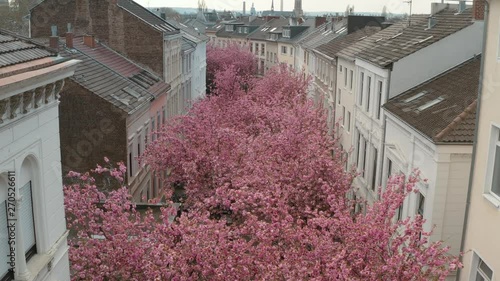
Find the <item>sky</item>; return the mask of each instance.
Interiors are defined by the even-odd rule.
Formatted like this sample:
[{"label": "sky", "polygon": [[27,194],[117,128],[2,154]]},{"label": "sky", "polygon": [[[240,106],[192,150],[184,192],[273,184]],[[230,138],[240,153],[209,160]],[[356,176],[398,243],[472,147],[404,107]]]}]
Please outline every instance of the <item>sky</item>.
[{"label": "sky", "polygon": [[[387,12],[398,14],[410,13],[409,5],[406,0],[303,0],[303,9],[305,13],[309,12],[340,12],[346,10],[347,5],[354,5],[356,12],[381,12],[384,5],[387,7]],[[198,0],[134,0],[146,7],[186,7],[193,8],[197,7]],[[224,10],[242,10],[243,0],[205,0],[209,9]],[[412,13],[430,13],[431,0],[413,0],[412,7]],[[271,4],[271,0],[246,0],[247,12],[253,2],[257,11],[270,10]],[[294,0],[283,0],[284,4],[284,10],[289,11],[293,10]],[[280,10],[280,0],[274,0],[274,4],[275,10]],[[441,2],[435,0],[432,2]]]}]

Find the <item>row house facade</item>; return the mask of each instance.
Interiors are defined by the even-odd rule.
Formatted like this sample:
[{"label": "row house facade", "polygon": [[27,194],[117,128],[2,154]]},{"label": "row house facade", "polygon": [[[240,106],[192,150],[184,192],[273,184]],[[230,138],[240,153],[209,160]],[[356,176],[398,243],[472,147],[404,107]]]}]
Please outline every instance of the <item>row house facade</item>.
[{"label": "row house facade", "polygon": [[[92,34],[90,50],[103,48],[111,50],[121,60],[130,62],[124,67],[116,69],[103,63],[102,58],[94,58],[97,64],[105,64],[109,72],[108,76],[122,76],[122,80],[132,83],[129,87],[103,88],[104,92],[100,93],[89,91],[88,98],[109,97],[105,92],[118,91],[107,103],[103,102],[103,111],[112,114],[111,119],[120,119],[119,126],[115,127],[118,132],[112,136],[119,139],[119,146],[101,151],[93,150],[94,154],[85,156],[85,167],[76,167],[84,171],[90,165],[101,162],[104,156],[128,163],[129,171],[128,182],[135,201],[140,201],[144,198],[149,199],[157,196],[160,180],[155,175],[151,175],[148,168],[139,165],[137,159],[147,144],[145,139],[150,139],[153,132],[158,130],[170,117],[185,113],[190,101],[204,96],[206,69],[206,39],[186,26],[162,19],[135,2],[126,0],[110,1],[80,1],[72,0],[62,4],[52,0],[44,0],[31,10],[31,36],[37,38],[45,38],[51,35],[52,24],[59,30],[66,30],[68,23],[72,23],[71,30],[78,42]],[[131,79],[139,67],[147,76]],[[116,158],[108,154],[119,147],[121,152]],[[83,47],[77,50],[85,54],[85,44],[74,44]],[[87,74],[86,80],[75,82],[76,84],[90,81]],[[156,85],[161,85],[162,93],[157,92]],[[125,67],[131,67],[130,71]]]},{"label": "row house facade", "polygon": [[[409,176],[414,169],[418,167],[422,181],[417,184],[418,193],[411,193],[397,212],[397,219],[421,215],[425,220],[424,231],[432,231],[431,241],[444,241],[444,244],[451,247],[450,254],[459,255],[464,224],[465,210],[474,136],[481,56],[477,56],[426,82],[389,100],[384,106],[386,114],[385,162],[382,171],[384,179],[399,172]],[[448,276],[448,280],[456,280],[455,272]]]},{"label": "row house facade", "polygon": [[250,47],[250,51],[257,57],[258,65],[258,72],[262,75],[266,73],[270,69],[274,66],[278,64],[278,45],[276,41],[281,34],[281,27],[287,24],[288,20],[283,18],[275,18],[268,21],[259,27],[248,36]]},{"label": "row house facade", "polygon": [[[68,79],[75,71],[78,61],[60,57],[52,50],[35,43],[0,30],[0,254],[0,280],[70,280],[67,238],[68,232],[66,227],[62,178],[59,133],[59,112],[58,108],[60,93]],[[10,248],[9,237],[13,238],[15,248]],[[9,227],[15,218],[15,230]],[[13,264],[9,256],[11,252],[15,257]],[[15,273],[10,269],[15,266]]]},{"label": "row house facade", "polygon": [[[353,87],[354,100],[353,147],[354,151],[351,155],[350,162],[356,165],[358,171],[361,175],[355,179],[355,184],[360,188],[360,192],[370,203],[377,199],[376,186],[385,185],[386,181],[382,174],[382,167],[388,166],[387,149],[385,140],[386,134],[386,122],[384,109],[379,107],[391,98],[460,64],[481,53],[481,39],[483,27],[483,22],[473,20],[471,8],[459,11],[455,8],[446,7],[442,10],[435,13],[427,20],[422,22],[418,21],[396,34],[376,42],[376,46],[363,50],[356,55],[355,64],[355,72],[356,82]],[[458,44],[462,46],[450,56],[449,50]]]},{"label": "row house facade", "polygon": [[[93,36],[72,37],[71,33],[66,33],[66,37],[53,48],[59,48],[61,56],[78,60],[82,62],[66,85],[61,94],[60,114],[61,142],[61,149],[63,172],[73,171],[84,172],[94,168],[97,163],[102,163],[104,155],[113,161],[126,163],[127,167],[126,182],[135,203],[154,198],[159,194],[159,182],[153,176],[148,167],[140,163],[138,159],[142,154],[151,139],[151,132],[158,130],[168,120],[168,94],[171,88],[169,84],[163,82],[161,78],[134,63],[102,43],[96,42]],[[103,179],[98,178],[104,187],[113,188],[117,186],[107,184]],[[180,102],[187,103],[186,99]]]},{"label": "row house facade", "polygon": [[[347,83],[351,85],[354,81],[349,78],[343,79],[338,79],[338,77],[348,77],[343,72],[350,72],[350,70],[344,69],[342,71],[338,68],[337,53],[344,48],[351,45],[367,36],[369,36],[380,30],[380,27],[366,27],[349,34],[342,35],[334,39],[329,42],[318,47],[314,51],[314,63],[315,67],[313,81],[314,92],[313,93],[315,100],[322,101],[325,108],[327,108],[329,118],[328,123],[330,131],[334,130],[334,126],[339,120],[342,127],[350,128],[351,119],[351,113],[342,110],[344,116],[340,117],[336,116],[336,104],[343,99],[342,91],[345,88],[339,89],[337,84],[341,84],[347,87]],[[349,133],[350,129],[346,132]]]},{"label": "row house facade", "polygon": [[[484,54],[481,73],[477,112],[477,129],[472,158],[471,178],[468,189],[467,212],[465,223],[464,241],[461,249],[464,253],[463,260],[464,268],[460,271],[459,280],[498,280],[500,272],[500,246],[493,241],[500,235],[500,186],[499,182],[500,152],[499,146],[500,134],[500,113],[497,106],[500,101],[498,94],[500,88],[497,81],[499,76],[499,61],[500,47],[499,40],[500,28],[497,23],[500,16],[500,1],[478,1],[473,4],[480,6],[475,11],[475,15],[480,17],[484,14],[485,24],[485,37]],[[481,6],[486,3],[486,7]]]}]

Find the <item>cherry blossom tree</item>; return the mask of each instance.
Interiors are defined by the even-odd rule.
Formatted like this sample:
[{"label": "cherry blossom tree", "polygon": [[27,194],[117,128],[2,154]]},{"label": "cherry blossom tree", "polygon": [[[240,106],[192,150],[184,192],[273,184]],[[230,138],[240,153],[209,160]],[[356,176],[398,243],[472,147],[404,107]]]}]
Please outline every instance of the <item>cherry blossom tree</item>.
[{"label": "cherry blossom tree", "polygon": [[212,44],[207,44],[207,93],[212,93],[214,89],[213,88],[218,84],[214,82],[217,74],[229,68],[234,70],[232,71],[237,74],[238,80],[242,84],[248,81],[256,72],[257,63],[256,58],[247,47],[243,47],[236,44],[229,44],[229,46],[223,48]]},{"label": "cherry blossom tree", "polygon": [[[399,221],[395,219],[396,211],[420,179],[417,171],[406,177],[399,175],[392,177],[377,202],[364,208],[365,212],[356,213],[354,205],[364,202],[353,197],[352,181],[356,174],[343,169],[345,159],[327,130],[325,113],[306,98],[308,79],[284,66],[272,70],[263,79],[250,79],[247,88],[241,88],[236,68],[230,66],[215,73],[217,94],[194,104],[188,115],[179,117],[154,134],[158,137],[146,149],[143,159],[158,175],[168,171],[169,177],[164,179],[164,194],[170,207],[171,185],[183,185],[186,195],[181,214],[172,219],[176,212],[172,207],[162,209],[162,215],[155,217],[150,211],[142,215],[136,211],[125,188],[106,194],[99,192],[91,175],[71,173],[76,183],[65,188],[65,201],[70,229],[77,233],[70,240],[70,256],[74,280],[442,280],[453,270],[461,266],[457,257],[451,256],[441,242],[429,242],[429,233],[422,231],[423,219],[418,216]],[[106,167],[99,166],[92,172],[106,174],[123,184],[124,167],[113,168],[106,159]]]}]

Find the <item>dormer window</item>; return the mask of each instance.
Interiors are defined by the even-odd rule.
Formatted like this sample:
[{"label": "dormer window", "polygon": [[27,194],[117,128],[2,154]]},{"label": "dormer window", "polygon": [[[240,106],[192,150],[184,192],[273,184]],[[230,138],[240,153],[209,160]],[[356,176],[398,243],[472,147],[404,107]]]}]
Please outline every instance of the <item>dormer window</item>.
[{"label": "dormer window", "polygon": [[278,40],[279,39],[279,35],[277,34],[270,34],[270,39],[273,40]]},{"label": "dormer window", "polygon": [[234,31],[234,26],[232,25],[226,25],[225,27],[225,31]]},{"label": "dormer window", "polygon": [[283,37],[286,38],[290,38],[291,32],[289,29],[284,29],[283,32]]}]

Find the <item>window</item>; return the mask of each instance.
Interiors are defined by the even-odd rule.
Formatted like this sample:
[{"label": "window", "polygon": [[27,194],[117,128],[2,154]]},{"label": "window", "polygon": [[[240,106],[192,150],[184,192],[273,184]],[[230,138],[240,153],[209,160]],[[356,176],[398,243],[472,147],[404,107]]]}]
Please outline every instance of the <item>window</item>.
[{"label": "window", "polygon": [[255,54],[258,55],[259,51],[259,45],[257,42],[255,45]]},{"label": "window", "polygon": [[291,33],[290,29],[284,29],[282,35],[282,36],[286,38],[290,38],[291,34]]},{"label": "window", "polygon": [[33,209],[32,190],[31,181],[30,181],[22,187],[21,187],[19,191],[21,196],[23,199],[21,203],[19,211],[19,215],[21,220],[21,228],[23,235],[23,239],[25,251],[26,258],[27,262],[36,252],[36,246],[35,229]]},{"label": "window", "polygon": [[292,46],[290,49],[290,56],[293,56],[294,52],[294,48]]},{"label": "window", "polygon": [[281,46],[281,53],[283,54],[287,54],[287,47],[285,46]]},{"label": "window", "polygon": [[6,201],[2,201],[4,202],[0,202],[0,252],[2,253],[0,256],[0,280],[14,280],[13,272],[9,271],[10,267],[8,263],[9,258],[6,253],[10,253],[10,248],[8,242],[8,233],[7,210],[7,205]]},{"label": "window", "polygon": [[363,105],[363,101],[364,85],[364,74],[365,73],[361,72],[360,77],[360,84],[359,105],[361,106]]},{"label": "window", "polygon": [[346,88],[347,88],[348,82],[348,75],[347,68],[344,68],[344,80],[345,84],[344,82]]},{"label": "window", "polygon": [[351,113],[348,111],[347,114],[347,118],[346,123],[347,123],[346,127],[348,133],[350,130]]},{"label": "window", "polygon": [[387,174],[387,178],[391,178],[390,177],[392,174],[392,160],[388,159]]},{"label": "window", "polygon": [[265,54],[265,45],[263,44],[261,44],[261,56],[264,56]]},{"label": "window", "polygon": [[361,135],[357,129],[356,130],[357,140],[356,144],[357,144],[356,156],[355,160],[357,165],[359,162],[359,158],[361,146]]},{"label": "window", "polygon": [[165,124],[166,116],[166,111],[165,107],[162,107],[162,124]]},{"label": "window", "polygon": [[346,123],[346,121],[345,123],[346,119],[345,110],[345,106],[342,106],[342,123],[344,127]]},{"label": "window", "polygon": [[375,109],[376,111],[376,118],[380,120],[380,116],[382,103],[382,99],[383,83],[382,81],[378,81],[378,90],[377,105]]},{"label": "window", "polygon": [[253,43],[251,43],[250,46],[250,52],[253,53]]},{"label": "window", "polygon": [[421,193],[420,192],[418,196],[417,207],[417,214],[423,217],[424,217],[425,205],[425,196]]},{"label": "window", "polygon": [[338,92],[338,103],[340,106],[341,102],[341,90],[339,87]]},{"label": "window", "polygon": [[152,135],[152,140],[154,141],[156,137],[156,134],[153,133],[155,130],[156,129],[155,126],[155,118],[150,119],[152,120],[151,123],[151,131],[153,134]]},{"label": "window", "polygon": [[366,111],[369,112],[370,112],[370,104],[371,88],[371,76],[368,76],[367,79],[367,92],[366,107]]},{"label": "window", "polygon": [[398,221],[402,219],[403,205],[402,205],[397,209],[396,218]]},{"label": "window", "polygon": [[362,176],[364,179],[367,174],[365,170],[366,170],[367,146],[367,140],[363,138],[363,156],[361,168]]},{"label": "window", "polygon": [[371,187],[374,192],[376,188],[376,181],[377,169],[378,155],[378,151],[374,146],[373,148],[373,161],[372,178]]},{"label": "window", "polygon": [[495,197],[495,199],[500,200],[500,128],[493,126],[491,136],[491,140],[489,149],[488,172],[488,182],[490,182],[489,187],[488,193]]},{"label": "window", "polygon": [[159,111],[157,114],[157,129],[159,132],[161,123],[161,116]]},{"label": "window", "polygon": [[360,169],[361,171],[361,175],[364,179],[367,174],[365,170],[366,170],[366,159],[367,153],[368,143],[365,138],[361,138],[363,143],[362,148],[363,146],[363,159],[361,159],[361,165]]},{"label": "window", "polygon": [[225,31],[234,31],[234,26],[232,25],[226,25],[225,27]]},{"label": "window", "polygon": [[470,279],[470,280],[477,281],[489,281],[493,280],[493,272],[491,268],[480,258],[474,253],[473,261],[474,265],[474,266],[472,270],[472,275]]},{"label": "window", "polygon": [[339,71],[341,74],[343,69],[342,65],[339,65]]},{"label": "window", "polygon": [[132,177],[133,177],[133,161],[132,146],[130,146],[129,149],[129,176]]},{"label": "window", "polygon": [[352,91],[353,87],[353,74],[354,74],[352,69],[351,71],[350,69],[350,88]]},{"label": "window", "polygon": [[138,141],[137,148],[137,154],[139,158],[141,155],[141,141],[142,139],[140,135],[137,138],[137,143]]}]

